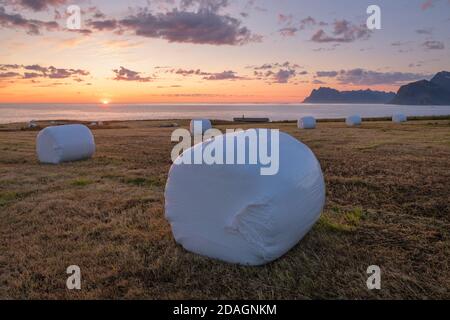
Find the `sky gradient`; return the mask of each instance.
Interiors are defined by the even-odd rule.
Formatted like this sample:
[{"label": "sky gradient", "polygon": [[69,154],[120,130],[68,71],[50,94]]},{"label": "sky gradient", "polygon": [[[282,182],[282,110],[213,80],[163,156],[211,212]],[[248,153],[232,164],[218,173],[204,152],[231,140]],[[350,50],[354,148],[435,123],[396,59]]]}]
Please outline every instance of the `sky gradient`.
[{"label": "sky gradient", "polygon": [[[399,86],[412,81],[431,78],[437,71],[450,70],[450,0],[338,0],[180,0],[126,1],[86,0],[82,1],[54,0],[0,0],[0,103],[194,103],[297,103],[303,101],[312,89],[324,86],[347,90],[366,89],[397,91]],[[382,30],[367,30],[367,7],[372,4],[380,5]],[[80,30],[69,30],[66,26],[68,6],[76,4],[81,8],[82,25]]]}]

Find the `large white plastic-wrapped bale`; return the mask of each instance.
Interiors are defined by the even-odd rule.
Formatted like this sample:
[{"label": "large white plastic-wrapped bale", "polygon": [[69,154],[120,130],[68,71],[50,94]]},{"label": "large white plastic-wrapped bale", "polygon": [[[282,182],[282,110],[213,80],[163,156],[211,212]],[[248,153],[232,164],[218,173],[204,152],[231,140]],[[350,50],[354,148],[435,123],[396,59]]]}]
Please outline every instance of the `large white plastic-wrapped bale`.
[{"label": "large white plastic-wrapped bale", "polygon": [[202,135],[208,130],[212,128],[212,125],[210,120],[206,119],[192,119],[190,123],[190,130],[191,134],[195,136]]},{"label": "large white plastic-wrapped bale", "polygon": [[401,113],[395,113],[392,118],[392,121],[395,123],[400,123],[407,122],[407,116],[405,114]]},{"label": "large white plastic-wrapped bale", "polygon": [[351,115],[353,116],[349,116],[346,118],[346,122],[347,126],[358,126],[362,124],[362,120],[361,116],[357,115]]},{"label": "large white plastic-wrapped bale", "polygon": [[[204,152],[213,141],[219,141],[224,147],[222,152],[227,153],[226,141],[234,141],[235,156],[242,146],[248,153],[249,143],[241,142],[247,131],[222,135],[186,150],[175,162],[170,170],[165,192],[165,215],[170,223],[175,240],[187,250],[202,255],[228,262],[246,265],[260,265],[273,261],[287,252],[303,238],[319,218],[325,202],[325,185],[320,165],[313,153],[307,146],[285,133],[279,134],[279,169],[276,175],[261,175],[261,169],[267,166],[258,161],[254,164],[183,164],[183,160],[190,159],[198,152]],[[270,151],[273,145],[269,139],[268,143]],[[257,133],[259,138],[262,129],[258,129]]]},{"label": "large white plastic-wrapped bale", "polygon": [[298,120],[298,128],[303,129],[315,129],[316,127],[316,120],[315,118],[311,116],[306,116],[308,117],[303,117]]},{"label": "large white plastic-wrapped bale", "polygon": [[36,140],[36,149],[39,161],[43,163],[54,164],[58,164],[64,162],[81,160],[91,158],[95,152],[95,142],[92,133],[88,127],[78,124],[70,125],[54,126],[48,127],[40,131]]}]

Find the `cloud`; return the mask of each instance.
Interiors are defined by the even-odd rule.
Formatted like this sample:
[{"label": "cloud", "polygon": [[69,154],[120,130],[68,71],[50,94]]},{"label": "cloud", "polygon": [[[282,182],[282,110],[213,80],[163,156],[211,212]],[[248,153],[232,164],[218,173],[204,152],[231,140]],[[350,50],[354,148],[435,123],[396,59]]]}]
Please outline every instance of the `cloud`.
[{"label": "cloud", "polygon": [[133,71],[129,69],[127,69],[121,66],[120,69],[116,69],[112,71],[116,74],[114,80],[121,81],[131,81],[144,82],[148,82],[152,81],[152,77],[142,77],[140,72]]},{"label": "cloud", "polygon": [[321,43],[337,42],[344,43],[353,42],[357,40],[364,40],[370,38],[371,32],[365,24],[356,25],[344,19],[345,20],[338,20],[333,23],[333,28],[332,35],[330,35],[322,29],[319,30],[312,36],[311,41]]},{"label": "cloud", "polygon": [[284,36],[285,37],[290,37],[295,36],[299,29],[294,27],[286,27],[279,30],[280,35]]},{"label": "cloud", "polygon": [[181,0],[180,4],[180,8],[183,10],[189,9],[191,8],[195,8],[199,11],[216,12],[220,11],[221,9],[229,6],[229,1],[227,0]]},{"label": "cloud", "polygon": [[212,74],[210,73],[201,71],[200,69],[181,69],[181,68],[176,70],[174,69],[170,70],[171,73],[173,73],[184,76],[198,75],[199,76],[207,76]]},{"label": "cloud", "polygon": [[305,29],[312,26],[318,25],[324,26],[328,23],[321,22],[317,22],[313,17],[309,16],[299,21],[298,23],[294,22],[293,15],[289,14],[289,15],[280,14],[278,17],[278,23],[286,25],[279,30],[280,35],[287,37],[295,36],[297,32]]},{"label": "cloud", "polygon": [[137,35],[150,38],[160,38],[171,42],[203,44],[220,45],[242,45],[251,42],[260,41],[260,37],[252,34],[249,29],[241,26],[241,22],[237,19],[226,15],[220,15],[215,12],[206,10],[201,10],[197,12],[181,11],[175,9],[167,13],[153,14],[143,11],[133,16],[120,20],[119,25],[125,30],[133,32]]},{"label": "cloud", "polygon": [[[240,20],[225,14],[221,14],[220,10],[228,6],[228,0],[181,0],[179,7],[166,12],[154,13],[150,12],[148,8],[139,8],[136,13],[121,19],[108,19],[95,7],[89,8],[87,12],[92,16],[84,22],[88,28],[80,30],[64,30],[68,32],[75,32],[88,35],[95,31],[111,31],[119,33],[129,32],[141,37],[165,39],[170,42],[218,45],[242,45],[251,42],[258,42],[262,41],[262,36],[254,34],[246,27],[242,25]],[[29,34],[38,35],[42,28],[53,31],[62,30],[56,21],[46,22],[35,20],[29,20],[18,14],[6,14],[4,7],[0,7],[0,25],[9,28],[24,28]],[[51,5],[63,4],[66,0],[38,1],[29,1],[15,1],[18,5],[38,11],[46,8]],[[62,13],[56,12],[56,17],[62,17]],[[186,11],[193,8],[197,11]]]},{"label": "cloud", "polygon": [[5,71],[9,69],[17,69],[21,67],[20,65],[16,64],[0,64],[0,71]]},{"label": "cloud", "polygon": [[199,69],[183,69],[179,68],[181,69],[173,69],[168,72],[170,72],[178,75],[187,76],[202,76],[204,80],[241,80],[248,79],[249,78],[238,76],[236,72],[230,70],[217,73],[206,72]]},{"label": "cloud", "polygon": [[278,17],[278,21],[280,24],[291,25],[293,24],[293,19],[294,19],[292,14],[287,15],[285,14],[279,14]]},{"label": "cloud", "polygon": [[12,78],[20,76],[20,74],[15,72],[2,72],[4,73],[0,73],[0,79],[8,78]]},{"label": "cloud", "polygon": [[287,61],[283,63],[266,63],[262,65],[258,66],[248,66],[247,68],[253,69],[256,70],[265,70],[279,68],[284,68],[297,69],[301,68],[301,66],[295,63],[292,63],[288,61]]},{"label": "cloud", "polygon": [[327,83],[320,80],[316,79],[312,81],[313,84],[322,85]]},{"label": "cloud", "polygon": [[232,80],[245,79],[242,77],[240,77],[236,75],[236,72],[232,71],[222,71],[224,72],[216,73],[212,74],[206,77],[203,78],[206,80]]},{"label": "cloud", "polygon": [[[52,66],[46,67],[39,65],[35,64],[35,65],[2,64],[0,66],[0,70],[8,70],[10,75],[14,74],[14,77],[25,79],[45,78],[52,79],[60,79],[75,78],[79,79],[86,76],[91,75],[88,71],[79,69],[59,68]],[[15,70],[13,72],[9,70]]]},{"label": "cloud", "polygon": [[87,23],[88,26],[96,30],[102,31],[105,30],[115,30],[118,26],[118,22],[115,20],[111,20],[113,19],[109,20],[105,20],[89,21]]},{"label": "cloud", "polygon": [[391,45],[392,46],[397,47],[401,47],[406,45],[410,43],[409,41],[405,42],[399,41],[394,41],[396,42],[392,42]]},{"label": "cloud", "polygon": [[44,74],[49,78],[54,79],[63,79],[68,78],[74,76],[85,76],[89,75],[89,72],[87,71],[82,70],[78,69],[70,69],[56,68],[52,66],[50,66]]},{"label": "cloud", "polygon": [[445,46],[443,42],[439,41],[435,41],[429,40],[430,41],[426,41],[421,45],[424,47],[429,50],[441,50],[445,49]]},{"label": "cloud", "polygon": [[18,28],[25,29],[28,34],[33,35],[38,35],[41,33],[41,29],[44,28],[47,30],[54,31],[59,29],[58,23],[54,21],[47,22],[33,19],[27,19],[23,17],[19,14],[7,14],[4,7],[0,7],[0,26],[7,28],[14,28],[12,29]]},{"label": "cloud", "polygon": [[417,33],[419,34],[430,35],[433,33],[433,29],[431,28],[424,28],[422,29],[417,29],[416,32]]},{"label": "cloud", "polygon": [[37,71],[45,74],[47,72],[47,68],[45,67],[43,67],[39,65],[30,65],[22,67],[27,70]]},{"label": "cloud", "polygon": [[270,83],[274,83],[283,84],[287,83],[298,76],[307,74],[307,71],[298,71],[302,68],[300,65],[287,61],[283,63],[266,63],[262,65],[256,66],[250,66],[246,67],[254,70],[254,75],[257,79],[262,80],[266,80]]},{"label": "cloud", "polygon": [[424,11],[429,9],[433,7],[434,5],[434,0],[427,0],[421,4],[421,9]]},{"label": "cloud", "polygon": [[25,72],[23,76],[24,79],[32,79],[41,77],[41,74],[39,73],[34,72],[28,73],[30,72]]},{"label": "cloud", "polygon": [[318,71],[317,73],[316,71],[316,76],[319,77],[336,77],[339,73],[336,71]]},{"label": "cloud", "polygon": [[400,85],[405,83],[422,79],[429,77],[429,75],[420,74],[414,73],[392,72],[382,72],[366,70],[359,68],[355,69],[337,71],[337,75],[336,78],[340,84],[363,85]]},{"label": "cloud", "polygon": [[57,6],[69,3],[69,1],[67,0],[10,0],[6,1],[0,1],[0,3],[5,3],[14,5],[18,6],[22,8],[29,9],[36,11],[41,11],[47,9],[51,6]]},{"label": "cloud", "polygon": [[275,73],[273,78],[275,83],[279,83],[283,84],[288,82],[289,80],[290,79],[296,76],[296,71],[291,69],[280,69],[279,71]]}]

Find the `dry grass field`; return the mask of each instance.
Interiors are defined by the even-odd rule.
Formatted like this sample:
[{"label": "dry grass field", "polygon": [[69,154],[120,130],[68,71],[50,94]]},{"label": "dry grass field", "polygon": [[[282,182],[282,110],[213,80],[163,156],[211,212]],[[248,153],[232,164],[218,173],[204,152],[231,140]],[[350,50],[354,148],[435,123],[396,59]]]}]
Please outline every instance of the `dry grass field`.
[{"label": "dry grass field", "polygon": [[[160,128],[162,121],[114,122],[94,130],[98,153],[91,160],[54,166],[38,164],[34,150],[36,131],[20,130],[19,125],[0,125],[0,299],[172,299],[314,299],[318,298],[383,299],[421,299],[450,298],[450,119],[414,121],[401,125],[381,121],[365,122],[361,128],[347,128],[343,122],[319,122],[317,130],[301,131],[292,123],[276,123],[261,126],[279,128],[306,143],[315,153],[321,163],[326,181],[327,199],[325,210],[320,220],[311,232],[284,257],[263,267],[250,267],[231,265],[188,253],[175,242],[164,216],[164,191],[170,160],[172,128]],[[81,266],[82,291],[66,290],[66,268],[73,264]],[[369,292],[366,285],[368,265],[380,265],[382,272],[382,290]],[[222,129],[236,126],[222,123],[216,126]],[[187,121],[179,121],[183,126],[188,127]]]}]

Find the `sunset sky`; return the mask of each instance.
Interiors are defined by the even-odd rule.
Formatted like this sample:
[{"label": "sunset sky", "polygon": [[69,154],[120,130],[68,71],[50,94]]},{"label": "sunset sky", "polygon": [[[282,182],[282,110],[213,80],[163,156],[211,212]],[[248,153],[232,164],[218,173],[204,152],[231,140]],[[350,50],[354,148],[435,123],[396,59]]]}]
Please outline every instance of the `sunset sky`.
[{"label": "sunset sky", "polygon": [[[144,0],[122,1],[100,0],[0,0],[0,103],[100,103],[160,103],[164,102],[243,103],[300,102],[315,88],[325,86],[349,90],[369,88],[396,91],[400,85],[417,80],[431,78],[437,71],[450,70],[450,0],[176,0]],[[373,3],[381,7],[382,30],[368,30],[366,8]],[[82,26],[80,30],[67,30],[67,7],[77,4],[81,9]]]}]

